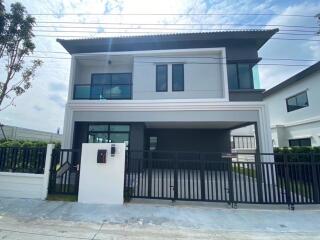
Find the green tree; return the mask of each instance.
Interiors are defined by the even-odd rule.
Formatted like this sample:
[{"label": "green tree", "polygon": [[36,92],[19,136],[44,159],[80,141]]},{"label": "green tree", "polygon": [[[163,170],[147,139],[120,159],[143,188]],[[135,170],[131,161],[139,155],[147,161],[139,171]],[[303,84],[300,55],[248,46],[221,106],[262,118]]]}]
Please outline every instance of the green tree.
[{"label": "green tree", "polygon": [[[0,111],[5,109],[13,104],[16,97],[22,94],[31,87],[31,82],[35,75],[37,68],[41,66],[42,62],[39,58],[28,63],[24,59],[25,57],[32,54],[35,48],[35,45],[32,40],[34,36],[33,31],[33,27],[35,23],[35,19],[28,14],[24,6],[20,3],[11,4],[10,12],[6,12],[3,0],[0,0],[0,63],[4,65],[4,74],[1,74],[0,85]],[[20,72],[22,76],[15,76]]]}]

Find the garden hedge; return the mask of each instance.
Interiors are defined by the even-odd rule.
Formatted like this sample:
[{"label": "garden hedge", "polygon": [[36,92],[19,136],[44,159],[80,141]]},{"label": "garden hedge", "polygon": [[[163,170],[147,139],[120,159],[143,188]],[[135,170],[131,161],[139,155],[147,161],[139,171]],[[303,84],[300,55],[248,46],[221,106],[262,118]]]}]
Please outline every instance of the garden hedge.
[{"label": "garden hedge", "polygon": [[18,147],[35,148],[41,148],[46,147],[48,143],[52,143],[55,144],[56,149],[61,147],[61,143],[59,142],[53,142],[39,141],[21,140],[6,140],[2,139],[1,141],[0,139],[0,147]]}]

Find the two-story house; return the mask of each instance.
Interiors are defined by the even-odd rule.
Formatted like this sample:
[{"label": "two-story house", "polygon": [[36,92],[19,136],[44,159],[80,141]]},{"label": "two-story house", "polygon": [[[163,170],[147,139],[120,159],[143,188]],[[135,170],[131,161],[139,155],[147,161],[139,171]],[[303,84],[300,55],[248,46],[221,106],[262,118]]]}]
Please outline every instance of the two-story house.
[{"label": "two-story house", "polygon": [[81,144],[87,142],[127,142],[129,150],[149,150],[225,152],[231,152],[230,130],[254,123],[257,137],[257,149],[262,152],[272,152],[272,144],[268,111],[263,100],[263,90],[259,89],[256,65],[261,59],[258,55],[258,51],[278,30],[247,30],[198,33],[189,33],[101,38],[64,40],[58,38],[58,42],[72,55],[68,99],[65,112],[63,148],[81,148]]},{"label": "two-story house", "polygon": [[264,93],[264,101],[268,106],[270,113],[270,117],[272,132],[273,143],[275,147],[310,146],[320,146],[320,109],[319,105],[320,101],[320,96],[319,92],[320,88],[320,62],[318,62],[313,65],[300,72],[281,83],[270,89]]}]

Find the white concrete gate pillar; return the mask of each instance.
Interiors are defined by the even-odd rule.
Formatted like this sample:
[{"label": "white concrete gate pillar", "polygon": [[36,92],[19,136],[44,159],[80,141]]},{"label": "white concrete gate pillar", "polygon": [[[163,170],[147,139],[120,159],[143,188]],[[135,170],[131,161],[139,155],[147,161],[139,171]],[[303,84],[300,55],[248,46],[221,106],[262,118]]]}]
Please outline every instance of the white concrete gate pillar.
[{"label": "white concrete gate pillar", "polygon": [[[125,165],[125,143],[84,143],[82,146],[81,162],[79,187],[78,202],[85,203],[114,204],[123,204],[124,177]],[[97,158],[98,150],[107,150],[106,163],[97,163]],[[111,157],[111,145],[115,145],[115,154]]]}]

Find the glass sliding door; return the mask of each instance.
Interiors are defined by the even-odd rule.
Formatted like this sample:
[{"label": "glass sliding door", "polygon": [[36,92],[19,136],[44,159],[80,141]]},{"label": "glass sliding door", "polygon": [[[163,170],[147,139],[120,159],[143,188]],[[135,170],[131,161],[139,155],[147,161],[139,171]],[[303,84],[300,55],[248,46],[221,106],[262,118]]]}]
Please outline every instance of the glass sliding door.
[{"label": "glass sliding door", "polygon": [[129,143],[129,141],[130,125],[126,124],[115,124],[98,123],[90,124],[89,123],[88,130],[88,142],[91,143],[125,143],[126,145],[126,149],[128,149]]}]

